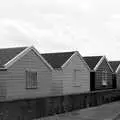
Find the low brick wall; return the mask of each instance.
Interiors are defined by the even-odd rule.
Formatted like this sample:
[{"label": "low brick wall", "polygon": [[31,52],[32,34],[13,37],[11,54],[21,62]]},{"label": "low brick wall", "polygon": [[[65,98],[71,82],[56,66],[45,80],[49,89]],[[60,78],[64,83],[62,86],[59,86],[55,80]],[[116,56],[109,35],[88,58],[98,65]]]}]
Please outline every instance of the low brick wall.
[{"label": "low brick wall", "polygon": [[[52,115],[60,113],[68,112],[79,109],[83,109],[84,108],[96,106],[108,103],[115,101],[116,101],[120,100],[120,90],[116,89],[107,89],[109,90],[104,90],[91,92],[79,94],[75,94],[62,96],[54,97],[53,98],[51,97],[46,99],[49,99],[49,101],[56,101],[54,102],[50,102],[48,103],[49,107],[46,107],[49,109],[48,114],[49,115]],[[54,111],[50,113],[52,114],[49,114],[49,111]],[[57,104],[58,106],[54,105]],[[49,105],[50,104],[52,105]],[[53,110],[50,110],[51,109]]]},{"label": "low brick wall", "polygon": [[79,109],[96,106],[111,102],[120,100],[120,90],[114,89],[110,89],[112,90],[104,90],[92,92],[84,93],[80,94],[76,94],[60,96],[52,97],[40,98],[24,100],[20,100],[5,102],[1,102],[0,105],[0,120],[31,120],[37,118],[45,117],[50,116],[57,114],[68,112]]}]

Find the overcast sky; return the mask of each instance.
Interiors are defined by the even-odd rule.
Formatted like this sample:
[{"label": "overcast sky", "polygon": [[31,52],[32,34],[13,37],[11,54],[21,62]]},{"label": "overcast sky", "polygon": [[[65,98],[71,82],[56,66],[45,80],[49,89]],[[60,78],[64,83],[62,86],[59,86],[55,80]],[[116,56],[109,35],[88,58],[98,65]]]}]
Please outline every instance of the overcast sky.
[{"label": "overcast sky", "polygon": [[82,56],[91,55],[106,55],[109,59],[116,60],[120,60],[120,0],[1,0],[0,3],[0,47],[27,46],[34,45],[41,53],[46,52],[69,51],[74,50],[78,50]]}]

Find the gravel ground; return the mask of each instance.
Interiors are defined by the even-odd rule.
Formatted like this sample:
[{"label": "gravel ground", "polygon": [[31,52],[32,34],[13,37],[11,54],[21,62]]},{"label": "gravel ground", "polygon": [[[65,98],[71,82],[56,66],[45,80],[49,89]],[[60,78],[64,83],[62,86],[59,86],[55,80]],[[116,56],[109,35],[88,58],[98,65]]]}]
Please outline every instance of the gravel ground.
[{"label": "gravel ground", "polygon": [[60,114],[58,115],[45,118],[37,119],[38,120],[120,120],[120,102],[114,102],[112,103],[111,103],[103,105],[96,107],[85,109],[79,110],[69,113],[64,114]]}]

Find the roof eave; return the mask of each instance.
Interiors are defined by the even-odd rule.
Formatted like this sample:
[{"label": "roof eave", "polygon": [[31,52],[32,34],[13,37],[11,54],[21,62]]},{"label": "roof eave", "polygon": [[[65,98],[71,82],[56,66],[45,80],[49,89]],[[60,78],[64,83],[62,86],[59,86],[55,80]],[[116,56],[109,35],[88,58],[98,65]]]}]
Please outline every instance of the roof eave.
[{"label": "roof eave", "polygon": [[29,47],[28,47],[21,52],[12,59],[9,61],[4,65],[5,69],[7,69],[11,66],[17,61],[31,50],[33,50],[42,60],[48,67],[48,68],[52,70],[53,69],[49,64],[42,56],[34,47],[35,46],[31,46]]},{"label": "roof eave", "polygon": [[34,47],[35,46],[31,46],[31,49],[33,49],[37,55],[41,58],[43,62],[47,65],[50,70],[53,70],[53,68],[44,58]]},{"label": "roof eave", "polygon": [[0,66],[0,71],[6,71],[8,69],[3,66],[1,68]]},{"label": "roof eave", "polygon": [[96,65],[94,69],[94,71],[96,71],[104,59],[106,60],[108,65],[111,70],[112,73],[113,71],[113,70],[106,57],[107,56],[102,56],[102,57]]},{"label": "roof eave", "polygon": [[97,70],[99,66],[102,62],[104,60],[105,56],[102,56],[101,58],[93,69],[95,72]]},{"label": "roof eave", "polygon": [[120,68],[120,64],[119,64],[115,72],[116,74],[118,72]]},{"label": "roof eave", "polygon": [[61,67],[61,69],[63,69],[68,65],[72,58],[76,55],[76,50],[71,56]]},{"label": "roof eave", "polygon": [[68,65],[69,61],[71,61],[72,58],[76,55],[78,55],[82,60],[82,61],[85,65],[88,70],[91,71],[91,69],[90,68],[81,55],[78,51],[74,51],[73,55],[63,64],[61,68],[63,69]]},{"label": "roof eave", "polygon": [[5,64],[4,65],[5,68],[7,69],[11,66],[19,59],[20,59],[20,56],[22,56],[27,52],[25,51],[29,51],[27,50],[31,48],[29,47],[28,47],[25,49],[17,55],[12,59]]}]

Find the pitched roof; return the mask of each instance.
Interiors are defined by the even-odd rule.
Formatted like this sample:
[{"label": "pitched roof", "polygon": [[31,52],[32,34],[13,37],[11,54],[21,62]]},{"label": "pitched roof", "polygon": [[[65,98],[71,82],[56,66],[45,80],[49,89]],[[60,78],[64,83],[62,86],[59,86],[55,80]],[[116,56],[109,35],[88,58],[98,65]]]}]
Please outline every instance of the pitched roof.
[{"label": "pitched roof", "polygon": [[4,67],[4,65],[16,56],[21,52],[27,48],[28,47],[18,47],[14,48],[6,48],[0,49],[0,67]]},{"label": "pitched roof", "polygon": [[114,72],[116,71],[120,63],[120,61],[109,61],[110,64]]},{"label": "pitched roof", "polygon": [[73,52],[65,52],[55,53],[51,53],[41,54],[44,58],[54,69],[61,68],[64,63],[76,52],[71,51]]},{"label": "pitched roof", "polygon": [[90,68],[91,69],[93,70],[97,64],[103,56],[87,56],[83,57],[83,58]]}]

